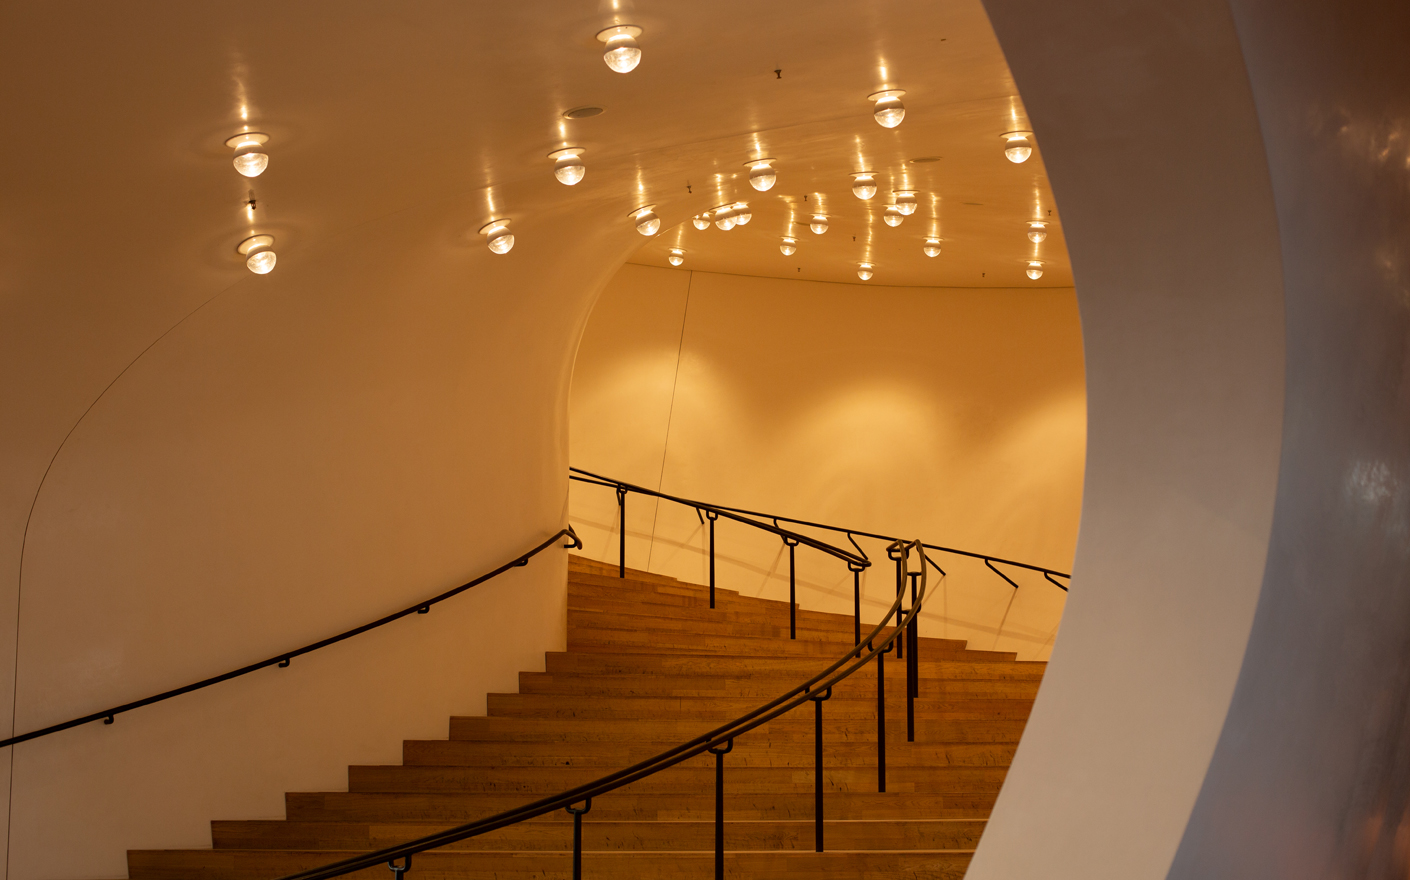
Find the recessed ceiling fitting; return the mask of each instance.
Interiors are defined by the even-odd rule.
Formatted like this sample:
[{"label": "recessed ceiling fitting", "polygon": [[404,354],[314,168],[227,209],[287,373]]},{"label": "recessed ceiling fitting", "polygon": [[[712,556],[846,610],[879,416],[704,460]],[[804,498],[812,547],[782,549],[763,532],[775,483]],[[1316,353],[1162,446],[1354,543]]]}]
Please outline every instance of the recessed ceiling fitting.
[{"label": "recessed ceiling fitting", "polygon": [[1032,152],[1032,143],[1031,138],[1034,132],[1023,130],[1004,132],[1001,137],[1005,139],[1004,153],[1007,159],[1016,164],[1021,164],[1029,158]]},{"label": "recessed ceiling fitting", "polygon": [[678,248],[669,248],[668,262],[673,266],[680,266],[684,261],[685,250]]},{"label": "recessed ceiling fitting", "polygon": [[589,106],[585,106],[567,110],[562,115],[564,118],[576,120],[594,117],[602,114],[605,110],[601,107]]},{"label": "recessed ceiling fitting", "polygon": [[582,180],[585,174],[585,166],[581,158],[584,149],[579,148],[566,148],[549,153],[548,158],[555,160],[554,167],[554,175],[559,182],[569,186],[574,185]]},{"label": "recessed ceiling fitting", "polygon": [[509,230],[510,219],[497,219],[489,222],[478,230],[479,234],[485,235],[489,249],[496,254],[506,254],[512,249],[515,243],[515,237]]},{"label": "recessed ceiling fitting", "polygon": [[246,257],[245,264],[251,272],[261,275],[268,274],[275,266],[277,258],[273,250],[275,239],[272,235],[264,234],[257,234],[244,239],[236,248],[237,253]]},{"label": "recessed ceiling fitting", "polygon": [[749,173],[749,182],[752,188],[758,191],[767,191],[775,185],[777,178],[777,173],[771,164],[775,161],[771,158],[763,158],[744,163],[751,169]]},{"label": "recessed ceiling fitting", "polygon": [[932,163],[940,161],[943,158],[939,156],[924,156],[910,159],[909,164],[921,164]]},{"label": "recessed ceiling fitting", "polygon": [[853,179],[852,192],[858,199],[867,200],[873,197],[878,190],[873,172],[859,172],[851,175]]},{"label": "recessed ceiling fitting", "polygon": [[642,34],[642,28],[632,25],[617,25],[603,29],[595,35],[597,39],[607,45],[604,51],[604,60],[611,70],[621,73],[628,73],[637,67],[641,58],[641,50],[635,38]]},{"label": "recessed ceiling fitting", "polygon": [[226,140],[225,145],[235,151],[233,162],[235,168],[240,175],[251,178],[259,176],[268,166],[269,157],[262,146],[269,141],[269,136],[261,132],[244,132]]},{"label": "recessed ceiling fitting", "polygon": [[895,128],[901,123],[905,115],[905,109],[899,97],[905,94],[905,90],[897,89],[878,91],[867,98],[875,102],[874,117],[883,128]]},{"label": "recessed ceiling fitting", "polygon": [[661,224],[659,217],[654,212],[654,205],[649,205],[636,209],[628,215],[634,222],[636,230],[641,234],[648,237],[654,235],[659,231]]}]

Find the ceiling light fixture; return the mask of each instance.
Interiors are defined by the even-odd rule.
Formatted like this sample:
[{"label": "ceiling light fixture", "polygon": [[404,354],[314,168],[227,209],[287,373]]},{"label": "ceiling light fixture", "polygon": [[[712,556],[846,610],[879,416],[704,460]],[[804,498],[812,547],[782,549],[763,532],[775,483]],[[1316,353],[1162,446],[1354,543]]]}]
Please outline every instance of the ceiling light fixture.
[{"label": "ceiling light fixture", "polygon": [[678,248],[669,248],[668,262],[673,266],[680,266],[684,261],[685,250]]},{"label": "ceiling light fixture", "polygon": [[246,257],[245,265],[252,273],[260,275],[268,274],[275,267],[277,258],[273,248],[275,240],[272,235],[258,234],[247,238],[240,243],[236,249],[239,254]]},{"label": "ceiling light fixture", "polygon": [[1031,156],[1033,147],[1030,138],[1032,131],[1011,131],[1001,135],[1006,141],[1004,151],[1006,157],[1011,163],[1020,164],[1024,162]]},{"label": "ceiling light fixture", "polygon": [[707,211],[701,214],[696,215],[692,218],[692,222],[696,229],[701,230],[705,230],[709,228],[711,221],[711,213]]},{"label": "ceiling light fixture", "polygon": [[224,143],[235,151],[233,162],[235,168],[240,175],[251,178],[259,176],[268,166],[269,158],[262,146],[269,141],[269,136],[261,132],[245,132],[227,139]]},{"label": "ceiling light fixture", "polygon": [[1030,241],[1034,243],[1042,243],[1047,237],[1046,223],[1041,221],[1031,221],[1029,225],[1027,236]]},{"label": "ceiling light fixture", "polygon": [[939,240],[934,238],[927,238],[923,247],[923,253],[928,257],[937,257],[941,252],[941,245]]},{"label": "ceiling light fixture", "polygon": [[745,165],[751,169],[749,173],[749,184],[757,191],[766,191],[772,188],[777,180],[777,172],[772,166],[773,158],[764,158],[745,163]]},{"label": "ceiling light fixture", "polygon": [[605,110],[601,107],[589,106],[584,106],[567,110],[561,115],[565,118],[574,120],[594,117],[602,114]]},{"label": "ceiling light fixture", "polygon": [[791,237],[784,237],[779,247],[781,253],[785,256],[791,256],[796,252],[797,240]]},{"label": "ceiling light fixture", "polygon": [[566,148],[549,153],[547,158],[554,159],[554,175],[560,183],[571,186],[581,181],[585,175],[585,166],[581,157],[584,150],[580,148]]},{"label": "ceiling light fixture", "polygon": [[604,59],[609,68],[620,73],[628,73],[637,67],[641,58],[641,50],[635,39],[642,34],[642,28],[631,25],[618,25],[606,28],[595,35],[597,39],[606,44]]},{"label": "ceiling light fixture", "polygon": [[733,206],[729,205],[724,205],[712,211],[715,224],[720,230],[727,231],[733,229],[737,224],[737,219],[736,212]]},{"label": "ceiling light fixture", "polygon": [[654,212],[654,205],[648,205],[635,210],[628,215],[634,220],[636,230],[641,234],[648,237],[654,235],[659,231],[661,224],[659,217]]},{"label": "ceiling light fixture", "polygon": [[486,236],[487,245],[494,254],[506,254],[512,249],[515,243],[515,237],[509,230],[509,219],[494,219],[479,229],[478,233]]},{"label": "ceiling light fixture", "polygon": [[914,214],[917,209],[916,191],[895,191],[893,193],[895,206],[900,213],[908,216]]},{"label": "ceiling light fixture", "polygon": [[905,90],[897,89],[876,92],[867,97],[875,102],[874,117],[881,126],[888,129],[897,127],[905,117],[905,108],[899,98],[905,94]]},{"label": "ceiling light fixture", "polygon": [[1027,277],[1032,280],[1037,280],[1043,276],[1043,262],[1034,260],[1028,262],[1026,272]]},{"label": "ceiling light fixture", "polygon": [[857,274],[860,279],[864,281],[869,280],[873,277],[873,264],[864,262],[858,264]]},{"label": "ceiling light fixture", "polygon": [[903,214],[896,205],[886,205],[883,219],[887,226],[896,227],[902,224],[905,218]]},{"label": "ceiling light fixture", "polygon": [[734,212],[734,218],[738,226],[747,225],[752,218],[752,213],[747,203],[740,202],[734,204],[732,208]]},{"label": "ceiling light fixture", "polygon": [[828,228],[828,218],[822,214],[813,214],[809,224],[809,229],[816,234],[822,234],[826,232]]},{"label": "ceiling light fixture", "polygon": [[852,192],[857,199],[867,200],[871,198],[877,193],[877,187],[873,172],[859,172],[851,175],[853,179]]}]

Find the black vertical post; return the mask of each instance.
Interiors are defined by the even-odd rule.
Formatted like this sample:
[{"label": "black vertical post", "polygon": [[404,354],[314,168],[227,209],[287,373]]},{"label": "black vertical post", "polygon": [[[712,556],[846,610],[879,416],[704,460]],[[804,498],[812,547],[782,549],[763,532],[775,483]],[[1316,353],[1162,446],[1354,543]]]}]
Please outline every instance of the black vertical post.
[{"label": "black vertical post", "polygon": [[911,573],[911,618],[906,628],[905,637],[910,643],[910,650],[906,659],[907,703],[907,742],[915,742],[915,726],[914,701],[918,694],[918,680],[919,670],[917,653],[918,639],[917,623],[915,619],[916,583],[920,573]]},{"label": "black vertical post", "polygon": [[582,854],[582,816],[591,809],[591,797],[585,801],[583,808],[576,808],[571,805],[565,808],[574,818],[574,844],[572,874],[574,880],[581,880],[582,874],[581,868]]},{"label": "black vertical post", "polygon": [[[904,547],[896,557],[896,594],[898,598],[902,597],[904,590],[905,573],[904,569],[905,559],[908,551]],[[902,638],[897,638],[893,642],[898,660],[903,659]],[[896,627],[900,627],[904,618],[902,603],[898,603],[896,615]]]},{"label": "black vertical post", "polygon": [[796,584],[795,551],[798,541],[785,536],[784,541],[789,549],[790,583],[789,611],[790,615],[790,639],[796,639]]},{"label": "black vertical post", "polygon": [[860,615],[860,574],[862,569],[849,562],[849,566],[854,574],[854,645],[860,645],[861,624]]},{"label": "black vertical post", "polygon": [[886,774],[885,751],[886,742],[885,727],[885,697],[884,652],[876,651],[876,659],[878,672],[877,687],[877,720],[878,750],[878,791],[882,793],[886,792]]},{"label": "black vertical post", "polygon": [[715,525],[717,514],[713,511],[707,511],[706,515],[709,522],[709,605],[712,610],[716,607],[715,589],[716,585]]},{"label": "black vertical post", "polygon": [[716,746],[707,750],[716,756],[716,780],[715,839],[715,880],[724,880],[724,812],[723,801],[724,783],[723,779],[724,765],[724,755],[732,750],[733,742],[731,738],[723,748]]},{"label": "black vertical post", "polygon": [[616,487],[619,509],[619,578],[625,578],[625,507],[626,489],[621,486]]},{"label": "black vertical post", "polygon": [[815,707],[815,851],[819,853],[824,852],[824,778],[823,755],[823,718],[822,703],[831,697],[831,687],[822,695],[812,697]]}]

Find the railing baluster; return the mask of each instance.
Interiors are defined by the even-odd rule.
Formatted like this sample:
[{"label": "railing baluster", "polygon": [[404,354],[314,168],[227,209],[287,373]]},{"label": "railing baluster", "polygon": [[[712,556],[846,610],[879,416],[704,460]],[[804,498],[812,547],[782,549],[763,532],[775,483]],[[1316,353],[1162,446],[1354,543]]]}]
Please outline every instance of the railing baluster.
[{"label": "railing baluster", "polygon": [[625,503],[627,491],[625,487],[618,485],[616,490],[619,508],[619,578],[625,578],[625,538],[626,534],[625,511]]},{"label": "railing baluster", "polygon": [[581,880],[582,874],[581,868],[582,856],[582,816],[591,809],[591,798],[587,798],[582,808],[576,808],[570,805],[564,809],[574,817],[574,845],[572,873],[573,880]]},{"label": "railing baluster", "polygon": [[878,672],[877,685],[877,725],[878,747],[878,792],[882,793],[886,792],[886,766],[885,701],[884,651],[875,651]]},{"label": "railing baluster", "polygon": [[729,739],[723,748],[716,746],[707,750],[716,756],[716,774],[715,787],[716,791],[715,824],[715,880],[724,880],[724,808],[723,803],[724,781],[724,755],[731,751],[733,746],[733,740]]},{"label": "railing baluster", "polygon": [[823,716],[822,703],[831,697],[831,687],[821,695],[812,697],[815,707],[815,851],[819,853],[824,852],[824,777],[823,754]]},{"label": "railing baluster", "polygon": [[716,581],[715,523],[718,515],[715,511],[707,511],[706,516],[709,521],[709,607],[713,610],[716,606],[716,599],[715,595]]},{"label": "railing baluster", "polygon": [[[899,598],[904,591],[905,575],[905,562],[907,554],[905,549],[898,550],[888,547],[888,554],[896,561],[896,594]],[[903,659],[902,643],[903,639],[899,638],[893,642],[896,650],[896,656],[898,660]],[[901,610],[898,605],[896,612],[895,625],[899,627],[904,618]],[[890,615],[888,615],[888,624],[890,621]]]},{"label": "railing baluster", "polygon": [[[915,723],[914,702],[918,695],[919,666],[918,661],[918,625],[914,613],[906,628],[905,638],[910,642],[910,649],[907,659],[907,742],[915,742]],[[916,583],[921,573],[910,573],[910,592],[911,608],[915,609],[916,597]]]},{"label": "railing baluster", "polygon": [[849,568],[854,573],[854,645],[860,645],[861,623],[860,580],[860,575],[862,568],[853,563],[848,562]]},{"label": "railing baluster", "polygon": [[788,537],[784,537],[784,543],[788,546],[789,552],[790,584],[789,608],[790,624],[790,639],[796,639],[796,582],[795,551],[799,541]]}]

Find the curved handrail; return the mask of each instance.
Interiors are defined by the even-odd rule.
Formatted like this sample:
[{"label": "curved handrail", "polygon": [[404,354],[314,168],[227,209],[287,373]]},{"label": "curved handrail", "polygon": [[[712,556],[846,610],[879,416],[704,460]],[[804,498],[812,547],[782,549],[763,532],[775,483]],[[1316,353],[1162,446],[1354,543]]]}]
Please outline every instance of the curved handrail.
[{"label": "curved handrail", "polygon": [[[570,467],[570,479],[611,488],[621,486],[638,493],[667,499],[689,506],[713,510],[722,515],[737,514],[730,518],[773,531],[766,524],[740,517],[758,517],[813,528],[844,533],[851,541],[853,535],[893,542],[901,539],[894,536],[824,524],[791,517],[762,513],[742,508],[719,505],[712,505],[662,493],[636,486],[578,468]],[[962,550],[934,544],[924,543],[926,549],[1012,566],[1043,574],[1052,583],[1067,592],[1067,587],[1052,580],[1052,576],[1071,580],[1071,574],[1052,569],[973,551]],[[573,477],[574,472],[590,478]]]},{"label": "curved handrail", "polygon": [[371,622],[261,661],[181,687],[43,728],[0,740],[0,747],[11,746],[100,720],[112,725],[117,715],[176,697],[273,666],[287,668],[293,659],[390,623],[414,613],[427,614],[432,606],[496,577],[512,568],[527,565],[529,560],[565,536],[573,543],[562,545],[566,548],[580,549],[584,546],[570,525],[529,551],[489,572],[466,583]]},{"label": "curved handrail", "polygon": [[[610,792],[720,746],[800,706],[856,672],[879,655],[887,653],[918,616],[927,596],[927,559],[922,541],[896,541],[889,548],[904,552],[897,560],[902,579],[908,575],[908,557],[913,548],[921,558],[918,592],[909,611],[903,608],[904,593],[900,592],[880,623],[859,643],[813,677],[734,720],[636,764],[559,793],[510,810],[417,839],[280,878],[284,880],[329,880],[358,870],[389,863],[543,815]],[[898,615],[898,625],[877,645],[877,639],[893,615]]]}]

